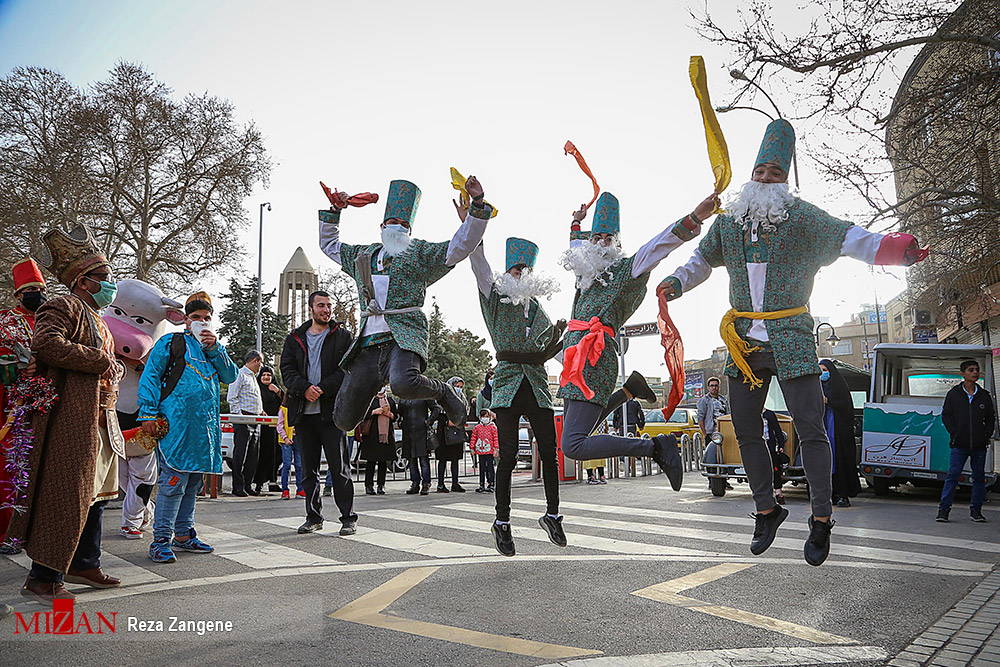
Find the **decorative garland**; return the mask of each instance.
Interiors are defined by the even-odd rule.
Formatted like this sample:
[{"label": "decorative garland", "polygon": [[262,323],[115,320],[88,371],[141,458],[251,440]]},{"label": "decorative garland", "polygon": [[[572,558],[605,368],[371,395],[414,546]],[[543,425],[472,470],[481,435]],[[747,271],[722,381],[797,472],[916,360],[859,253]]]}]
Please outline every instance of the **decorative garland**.
[{"label": "decorative garland", "polygon": [[30,469],[30,453],[33,447],[34,434],[31,425],[31,419],[34,413],[41,415],[46,414],[59,399],[51,382],[43,376],[26,376],[21,374],[15,385],[9,388],[9,403],[11,409],[6,422],[0,430],[0,443],[9,432],[9,437],[2,446],[6,462],[5,467],[11,488],[7,491],[6,498],[0,499],[0,509],[12,509],[18,512],[24,512],[27,507],[17,502],[26,498]]}]

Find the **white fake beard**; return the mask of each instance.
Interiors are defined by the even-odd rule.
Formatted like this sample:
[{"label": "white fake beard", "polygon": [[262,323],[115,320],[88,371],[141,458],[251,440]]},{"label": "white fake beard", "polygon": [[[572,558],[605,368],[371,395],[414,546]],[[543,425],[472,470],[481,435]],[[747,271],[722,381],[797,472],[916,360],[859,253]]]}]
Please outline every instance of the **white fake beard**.
[{"label": "white fake beard", "polygon": [[[596,282],[606,286],[607,282],[604,275],[609,267],[625,255],[616,236],[610,246],[586,241],[579,245],[571,247],[562,253],[559,259],[560,263],[565,269],[573,272],[577,277],[577,289],[586,290]],[[614,277],[609,273],[607,278]]]},{"label": "white fake beard", "polygon": [[727,205],[727,212],[742,223],[743,227],[747,228],[751,223],[760,223],[764,231],[774,232],[778,224],[788,219],[787,209],[794,202],[794,197],[789,191],[788,183],[765,183],[750,181],[743,186],[738,194]]},{"label": "white fake beard", "polygon": [[412,240],[408,233],[399,225],[387,225],[381,232],[381,238],[383,247],[387,256],[392,257],[402,254],[409,248]]},{"label": "white fake beard", "polygon": [[494,277],[494,285],[501,296],[501,302],[519,305],[527,303],[533,298],[543,298],[550,299],[552,295],[560,290],[560,286],[554,278],[541,274],[536,274],[529,269],[523,269],[519,279],[508,273],[499,274]]}]

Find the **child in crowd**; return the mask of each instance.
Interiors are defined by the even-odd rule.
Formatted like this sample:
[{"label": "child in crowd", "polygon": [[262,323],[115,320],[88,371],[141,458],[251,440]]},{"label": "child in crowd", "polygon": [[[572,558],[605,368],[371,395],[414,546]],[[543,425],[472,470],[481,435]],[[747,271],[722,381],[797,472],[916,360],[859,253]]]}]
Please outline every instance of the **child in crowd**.
[{"label": "child in crowd", "polygon": [[592,459],[584,462],[583,466],[587,473],[588,478],[587,483],[591,485],[607,484],[605,472],[606,459]]},{"label": "child in crowd", "polygon": [[479,459],[480,486],[476,489],[477,493],[494,493],[495,476],[494,465],[495,456],[499,453],[499,444],[497,427],[492,422],[492,413],[486,408],[480,410],[480,423],[474,427],[471,437],[472,449]]},{"label": "child in crowd", "polygon": [[290,469],[294,463],[294,473],[297,490],[296,497],[306,497],[302,485],[302,470],[300,453],[294,442],[294,427],[289,426],[287,422],[287,410],[286,406],[280,406],[277,429],[282,458],[281,477],[282,499],[290,499],[290,493],[288,484]]}]

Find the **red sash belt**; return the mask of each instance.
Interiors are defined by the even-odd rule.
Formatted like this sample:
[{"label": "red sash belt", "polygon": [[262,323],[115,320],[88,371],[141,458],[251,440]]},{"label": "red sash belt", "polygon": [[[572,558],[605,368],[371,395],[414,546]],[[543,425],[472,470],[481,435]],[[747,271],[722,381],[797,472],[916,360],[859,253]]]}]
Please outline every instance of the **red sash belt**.
[{"label": "red sash belt", "polygon": [[590,400],[595,394],[586,383],[583,376],[583,371],[588,361],[592,367],[596,365],[605,348],[604,334],[614,338],[615,333],[613,329],[603,324],[598,317],[594,315],[589,322],[574,319],[569,321],[567,327],[568,331],[589,331],[575,346],[568,348],[565,352],[563,362],[563,370],[560,377],[560,385],[565,386],[570,383],[578,387],[583,393],[586,399]]}]

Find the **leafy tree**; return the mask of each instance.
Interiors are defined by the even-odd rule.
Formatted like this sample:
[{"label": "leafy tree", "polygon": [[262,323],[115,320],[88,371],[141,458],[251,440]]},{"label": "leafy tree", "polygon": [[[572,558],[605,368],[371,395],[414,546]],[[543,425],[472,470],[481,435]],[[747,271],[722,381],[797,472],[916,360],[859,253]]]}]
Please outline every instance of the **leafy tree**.
[{"label": "leafy tree", "polygon": [[[41,236],[52,227],[69,228],[80,222],[91,227],[120,277],[134,277],[176,292],[190,286],[194,278],[232,267],[240,256],[240,234],[248,223],[242,203],[258,183],[266,182],[271,167],[259,130],[251,123],[238,125],[232,103],[206,94],[175,98],[173,91],[138,64],[119,62],[106,79],[82,90],[55,71],[37,67],[18,67],[0,81],[0,192],[0,217],[4,222],[4,243],[0,251],[0,263],[13,262],[41,247]],[[0,275],[0,293],[9,293],[9,274]]]},{"label": "leafy tree", "polygon": [[464,390],[472,405],[487,370],[493,366],[492,355],[484,348],[486,340],[463,328],[453,330],[448,328],[438,305],[433,301],[429,321],[429,356],[426,372],[427,376],[445,381],[454,376],[461,377],[465,383]]},{"label": "leafy tree", "polygon": [[[229,356],[240,366],[245,354],[256,347],[256,314],[257,278],[255,277],[245,278],[243,284],[236,278],[231,278],[229,285],[229,292],[221,296],[229,302],[219,317],[222,323],[217,332],[225,341]],[[262,353],[267,364],[271,365],[273,359],[280,354],[285,338],[289,332],[290,322],[289,316],[276,314],[271,307],[271,302],[275,295],[275,289],[270,292],[262,294]]]}]

